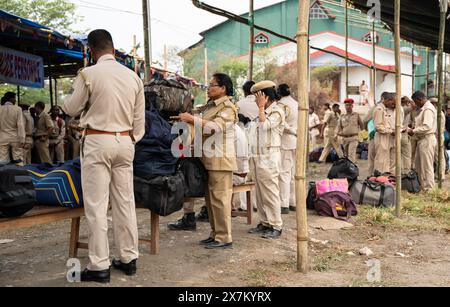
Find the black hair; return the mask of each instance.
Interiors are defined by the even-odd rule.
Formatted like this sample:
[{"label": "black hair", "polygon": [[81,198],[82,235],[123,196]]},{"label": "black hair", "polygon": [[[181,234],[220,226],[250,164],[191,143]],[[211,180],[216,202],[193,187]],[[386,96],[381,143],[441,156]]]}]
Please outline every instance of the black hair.
[{"label": "black hair", "polygon": [[291,93],[289,85],[285,84],[280,84],[277,91],[278,95],[282,97],[286,97],[291,95]]},{"label": "black hair", "polygon": [[7,102],[11,100],[12,98],[16,98],[16,93],[12,92],[6,92],[2,98],[1,101],[1,105],[3,105]]},{"label": "black hair", "polygon": [[35,104],[35,108],[39,108],[43,110],[45,110],[45,104],[42,102],[40,101]]},{"label": "black hair", "polygon": [[18,105],[21,109],[22,107],[22,111],[28,111],[30,107],[28,104],[20,104]]},{"label": "black hair", "polygon": [[229,96],[234,96],[234,90],[233,83],[231,79],[228,75],[221,73],[217,73],[213,75],[213,78],[217,81],[218,85],[222,87],[223,85],[226,89],[226,95]]},{"label": "black hair", "polygon": [[330,109],[330,103],[324,103],[324,106],[328,109]]},{"label": "black hair", "polygon": [[394,93],[386,93],[384,97],[384,100],[395,100],[396,98],[396,94]]},{"label": "black hair", "polygon": [[332,108],[337,108],[335,107],[340,108],[340,105],[338,104],[333,104]]},{"label": "black hair", "polygon": [[255,83],[254,81],[248,81],[244,83],[243,87],[244,95],[247,96],[251,95],[252,93],[251,94],[251,89]]},{"label": "black hair", "polygon": [[266,88],[260,91],[265,94],[269,99],[272,102],[276,101],[280,99],[280,97],[277,93],[276,89],[274,88]]},{"label": "black hair", "polygon": [[421,91],[417,91],[412,95],[412,99],[414,100],[418,100],[420,101],[425,100],[427,99],[425,94]]},{"label": "black hair", "polygon": [[114,48],[113,40],[111,34],[107,31],[102,29],[98,29],[93,31],[89,33],[88,38],[88,44],[91,49],[98,50],[110,50]]},{"label": "black hair", "polygon": [[382,98],[385,99],[386,99],[386,95],[390,94],[388,93],[390,92],[383,92],[381,95]]}]

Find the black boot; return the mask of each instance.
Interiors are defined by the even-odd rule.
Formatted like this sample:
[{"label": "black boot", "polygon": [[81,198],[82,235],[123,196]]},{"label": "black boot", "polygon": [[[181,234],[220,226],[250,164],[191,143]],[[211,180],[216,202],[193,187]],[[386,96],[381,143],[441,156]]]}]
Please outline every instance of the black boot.
[{"label": "black boot", "polygon": [[209,222],[208,211],[208,210],[206,206],[202,206],[200,213],[196,216],[196,220],[200,222]]},{"label": "black boot", "polygon": [[183,215],[182,219],[181,219],[177,221],[168,223],[168,228],[171,230],[190,230],[195,231],[196,229],[196,225],[195,214],[193,211],[192,213],[188,213]]},{"label": "black boot", "polygon": [[124,263],[119,260],[113,260],[112,264],[114,268],[115,268],[123,272],[128,276],[132,276],[136,274],[137,268],[137,261],[136,259],[127,264]]},{"label": "black boot", "polygon": [[110,281],[110,269],[105,270],[101,271],[91,271],[87,269],[85,269],[81,274],[81,281],[84,282],[90,282],[105,283],[109,283]]}]

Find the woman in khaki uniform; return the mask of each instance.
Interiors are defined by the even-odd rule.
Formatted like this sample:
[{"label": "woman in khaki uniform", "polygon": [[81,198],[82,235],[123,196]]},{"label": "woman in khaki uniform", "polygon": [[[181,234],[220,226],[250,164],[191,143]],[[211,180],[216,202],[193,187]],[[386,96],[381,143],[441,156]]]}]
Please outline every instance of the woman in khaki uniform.
[{"label": "woman in khaki uniform", "polygon": [[223,249],[232,247],[231,222],[231,207],[233,191],[233,171],[237,171],[235,146],[234,139],[234,124],[238,121],[237,111],[230,99],[233,94],[233,85],[230,77],[224,74],[215,74],[212,79],[208,89],[209,102],[204,106],[198,109],[199,117],[188,113],[184,113],[180,114],[180,119],[184,122],[195,125],[200,125],[203,133],[202,156],[201,160],[208,171],[208,187],[206,193],[206,202],[208,210],[210,223],[212,231],[208,239],[199,242],[208,249]]}]

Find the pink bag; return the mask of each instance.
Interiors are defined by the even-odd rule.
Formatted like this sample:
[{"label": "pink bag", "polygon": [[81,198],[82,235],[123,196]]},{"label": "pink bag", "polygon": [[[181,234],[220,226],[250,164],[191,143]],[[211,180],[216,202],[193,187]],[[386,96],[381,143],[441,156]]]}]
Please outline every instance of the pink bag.
[{"label": "pink bag", "polygon": [[344,179],[330,179],[320,180],[316,182],[316,188],[317,196],[319,196],[325,193],[332,192],[341,192],[348,193],[349,188],[347,179],[346,178]]}]

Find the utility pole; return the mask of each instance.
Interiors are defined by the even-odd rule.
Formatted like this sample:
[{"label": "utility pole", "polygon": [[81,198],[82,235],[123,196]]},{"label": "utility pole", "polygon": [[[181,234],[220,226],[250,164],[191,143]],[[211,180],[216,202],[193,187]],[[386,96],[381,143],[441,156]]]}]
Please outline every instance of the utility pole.
[{"label": "utility pole", "polygon": [[152,61],[151,40],[151,30],[150,7],[150,1],[148,0],[142,0],[143,14],[143,29],[144,33],[145,63],[145,81],[147,82],[151,80],[151,65]]},{"label": "utility pole", "polygon": [[253,80],[253,74],[254,54],[254,0],[249,0],[250,9],[249,10],[250,31],[250,38],[249,59],[248,80]]}]

